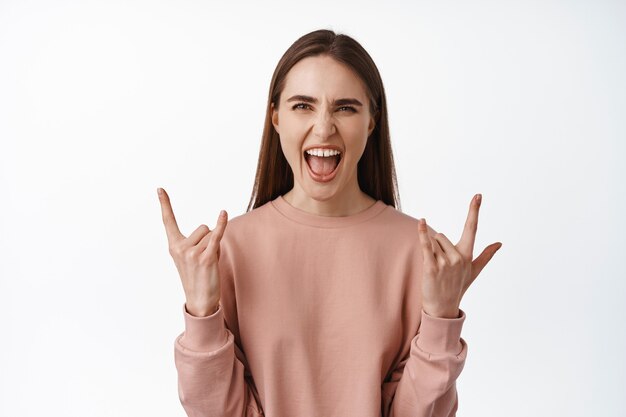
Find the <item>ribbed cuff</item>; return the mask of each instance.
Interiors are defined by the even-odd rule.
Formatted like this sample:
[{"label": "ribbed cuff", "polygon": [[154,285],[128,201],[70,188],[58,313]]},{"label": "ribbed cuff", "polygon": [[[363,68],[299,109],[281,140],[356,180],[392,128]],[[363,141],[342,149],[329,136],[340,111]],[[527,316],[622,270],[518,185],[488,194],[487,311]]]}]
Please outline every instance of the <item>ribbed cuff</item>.
[{"label": "ribbed cuff", "polygon": [[462,351],[462,345],[460,341],[462,328],[466,315],[459,307],[460,317],[456,318],[441,318],[428,315],[422,308],[421,314],[421,322],[416,343],[421,350],[428,353],[436,354],[449,353],[457,355]]},{"label": "ribbed cuff", "polygon": [[220,303],[217,311],[211,315],[204,317],[197,317],[192,315],[187,312],[185,302],[183,308],[185,327],[185,331],[180,339],[180,343],[189,350],[203,352],[214,351],[225,345],[228,340],[228,333],[224,322],[223,311]]}]

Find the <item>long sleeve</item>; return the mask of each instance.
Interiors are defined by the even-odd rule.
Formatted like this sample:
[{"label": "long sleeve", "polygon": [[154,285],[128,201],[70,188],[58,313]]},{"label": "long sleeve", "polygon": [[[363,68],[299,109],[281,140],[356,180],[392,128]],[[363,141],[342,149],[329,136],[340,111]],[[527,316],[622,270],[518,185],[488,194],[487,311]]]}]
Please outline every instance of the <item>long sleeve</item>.
[{"label": "long sleeve", "polygon": [[178,374],[178,391],[181,404],[189,417],[235,416],[240,417],[255,417],[264,415],[258,406],[253,392],[246,380],[244,370],[244,364],[236,356],[235,351],[234,334],[225,326],[222,306],[212,315],[205,317],[196,317],[189,314],[183,304],[183,311],[185,322],[185,331],[175,339],[175,363]]},{"label": "long sleeve", "polygon": [[399,363],[389,379],[382,385],[382,417],[454,417],[458,408],[458,397],[456,387],[456,381],[464,366],[467,354],[467,344],[460,336],[463,323],[466,317],[464,311],[460,309],[460,316],[454,319],[432,317],[421,310],[421,322],[417,334],[412,340],[409,356]]},{"label": "long sleeve", "polygon": [[265,415],[250,370],[248,360],[241,348],[233,263],[231,256],[232,249],[228,225],[220,245],[221,255],[219,259],[220,287],[220,298],[218,310],[211,315],[204,317],[191,316],[183,303],[185,331],[175,339],[175,364],[178,374],[178,392],[180,401],[188,417],[256,417]]}]

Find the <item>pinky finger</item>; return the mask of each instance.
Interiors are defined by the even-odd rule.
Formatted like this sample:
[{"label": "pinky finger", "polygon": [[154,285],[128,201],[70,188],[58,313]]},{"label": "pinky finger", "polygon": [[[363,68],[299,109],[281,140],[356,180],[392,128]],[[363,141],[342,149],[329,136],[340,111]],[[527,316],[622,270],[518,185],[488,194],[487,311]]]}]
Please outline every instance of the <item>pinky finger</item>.
[{"label": "pinky finger", "polygon": [[424,261],[424,265],[430,269],[435,266],[435,258],[433,253],[433,249],[430,238],[428,235],[427,227],[425,219],[419,219],[418,228],[418,233],[420,240],[420,247],[421,245]]}]

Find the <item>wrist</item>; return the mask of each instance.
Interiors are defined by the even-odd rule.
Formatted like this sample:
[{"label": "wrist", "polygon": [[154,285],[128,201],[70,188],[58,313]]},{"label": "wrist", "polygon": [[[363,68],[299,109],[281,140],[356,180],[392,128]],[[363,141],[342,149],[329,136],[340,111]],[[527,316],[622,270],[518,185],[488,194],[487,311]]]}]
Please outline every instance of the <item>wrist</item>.
[{"label": "wrist", "polygon": [[188,303],[188,301],[185,305],[187,312],[193,316],[198,317],[204,317],[212,315],[216,313],[219,308],[219,302],[198,304]]},{"label": "wrist", "polygon": [[425,307],[423,307],[424,312],[428,315],[432,317],[439,318],[451,319],[455,319],[460,317],[460,310],[458,307],[453,309],[450,308],[446,309],[432,309]]}]

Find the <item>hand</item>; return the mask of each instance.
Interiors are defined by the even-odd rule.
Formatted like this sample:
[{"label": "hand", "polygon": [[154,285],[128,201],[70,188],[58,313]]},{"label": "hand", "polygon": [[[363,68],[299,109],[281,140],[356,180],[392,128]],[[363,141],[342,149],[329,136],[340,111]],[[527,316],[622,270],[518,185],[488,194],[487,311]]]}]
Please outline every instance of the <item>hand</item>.
[{"label": "hand", "polygon": [[180,232],[167,194],[164,189],[158,189],[159,200],[161,206],[163,222],[166,230],[169,248],[169,252],[173,259],[180,276],[186,298],[186,309],[191,315],[201,317],[211,315],[217,310],[220,297],[220,280],[218,266],[218,262],[220,255],[220,242],[227,224],[227,213],[223,209],[218,219],[216,228],[212,231],[206,225],[202,224],[187,238]]},{"label": "hand", "polygon": [[458,318],[460,301],[467,289],[501,246],[499,241],[486,247],[476,259],[472,261],[481,198],[481,194],[476,194],[471,202],[469,212],[461,238],[457,245],[453,245],[443,233],[437,233],[432,237],[428,235],[425,218],[419,221],[418,228],[424,262],[422,288],[422,306],[424,311],[433,317],[450,318]]}]

